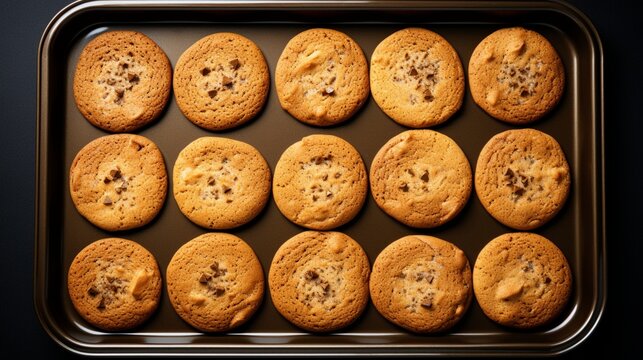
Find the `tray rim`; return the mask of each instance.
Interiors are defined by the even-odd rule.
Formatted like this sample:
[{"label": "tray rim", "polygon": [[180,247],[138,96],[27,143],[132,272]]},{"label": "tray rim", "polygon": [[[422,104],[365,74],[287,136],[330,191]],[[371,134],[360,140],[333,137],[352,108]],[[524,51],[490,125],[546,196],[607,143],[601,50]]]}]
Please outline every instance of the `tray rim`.
[{"label": "tray rim", "polygon": [[[604,110],[604,69],[603,46],[598,32],[588,17],[572,5],[560,0],[517,1],[513,0],[484,0],[480,1],[462,0],[447,1],[441,0],[404,0],[400,1],[380,0],[202,0],[76,0],[59,11],[46,26],[38,46],[35,166],[34,241],[33,304],[39,322],[48,335],[63,348],[77,354],[93,356],[204,356],[241,357],[254,356],[275,357],[311,356],[311,350],[326,350],[312,355],[320,357],[391,355],[406,357],[433,356],[490,356],[560,355],[574,349],[588,338],[595,329],[603,315],[607,298],[607,263],[606,248]],[[420,348],[409,345],[380,345],[376,344],[330,345],[255,344],[251,346],[212,344],[190,344],[98,345],[81,342],[68,337],[52,317],[46,301],[47,287],[46,264],[48,260],[49,246],[47,239],[47,207],[42,195],[45,191],[48,162],[47,145],[48,123],[48,100],[42,93],[48,82],[46,77],[49,72],[48,51],[55,37],[70,18],[85,11],[114,8],[148,8],[168,10],[190,8],[226,9],[241,8],[270,8],[277,9],[285,7],[296,8],[341,9],[356,8],[435,8],[445,10],[521,9],[546,9],[558,12],[574,21],[588,36],[595,56],[591,59],[594,88],[591,94],[593,108],[594,151],[591,157],[594,163],[596,207],[593,230],[598,241],[597,247],[596,267],[599,276],[594,281],[598,292],[593,300],[593,307],[584,322],[572,335],[548,347],[524,348],[515,344],[495,348],[486,344],[462,344],[452,349]],[[227,352],[177,352],[173,350],[196,349],[204,350],[223,350]],[[272,354],[267,351],[279,349],[291,351]],[[397,353],[403,349],[414,349],[420,352]],[[246,352],[229,352],[240,348],[252,348]],[[146,352],[134,351],[145,348],[151,350]],[[266,350],[262,354],[252,350]]]}]

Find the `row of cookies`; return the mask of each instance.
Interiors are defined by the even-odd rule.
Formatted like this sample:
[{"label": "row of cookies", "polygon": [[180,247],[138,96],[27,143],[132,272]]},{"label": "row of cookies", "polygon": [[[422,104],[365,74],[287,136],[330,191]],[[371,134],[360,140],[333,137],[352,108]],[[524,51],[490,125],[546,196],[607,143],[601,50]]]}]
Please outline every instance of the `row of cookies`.
[{"label": "row of cookies", "polygon": [[[131,132],[148,124],[161,115],[173,87],[176,103],[184,115],[196,125],[209,130],[221,130],[236,127],[257,116],[265,104],[270,86],[270,72],[262,52],[255,43],[243,36],[232,33],[216,33],[202,38],[185,50],[176,63],[173,78],[171,65],[164,51],[152,40],[143,34],[131,31],[113,31],[101,34],[88,43],[80,55],[74,76],[73,91],[77,106],[84,117],[94,125],[111,132]],[[443,123],[460,108],[464,97],[464,71],[458,54],[445,38],[431,31],[419,28],[408,28],[396,32],[384,39],[374,50],[369,67],[365,56],[358,44],[346,34],[332,29],[311,29],[298,34],[288,42],[279,59],[275,71],[275,86],[281,107],[303,123],[319,126],[335,125],[352,117],[366,101],[370,91],[378,106],[397,123],[414,128],[423,128]],[[542,117],[557,104],[563,92],[565,79],[562,62],[552,45],[541,35],[533,31],[515,27],[496,31],[483,40],[474,50],[469,63],[469,84],[474,101],[493,117],[515,124],[524,124]]]},{"label": "row of cookies", "polygon": [[[571,292],[571,275],[569,264],[560,250],[546,238],[532,233],[509,233],[495,238],[480,251],[472,271],[465,253],[450,242],[426,235],[406,236],[393,242],[380,252],[371,269],[366,253],[356,241],[343,233],[307,231],[288,239],[277,251],[271,263],[268,280],[272,303],[283,317],[298,327],[311,332],[332,332],[348,326],[362,314],[370,298],[379,313],[394,324],[417,333],[446,332],[462,319],[469,307],[474,294],[484,313],[498,324],[516,328],[533,328],[549,323],[563,311]],[[261,264],[249,245],[234,235],[223,233],[207,233],[192,239],[177,250],[167,266],[166,278],[167,294],[176,313],[190,325],[204,332],[226,332],[246,323],[258,309],[264,297],[264,276]],[[142,324],[154,313],[160,300],[162,281],[158,266],[152,254],[136,242],[117,238],[106,238],[90,244],[75,257],[68,272],[68,290],[74,307],[85,320],[101,329],[112,331],[126,330]]]},{"label": "row of cookies", "polygon": [[[245,142],[219,137],[202,137],[187,145],[178,155],[173,168],[173,194],[181,212],[194,223],[209,229],[231,229],[247,223],[257,216],[266,205],[272,188],[275,203],[283,215],[295,224],[314,230],[329,230],[347,223],[357,215],[366,200],[369,178],[371,191],[378,206],[390,216],[413,228],[433,228],[452,220],[468,202],[473,182],[469,162],[460,147],[449,136],[430,130],[409,130],[396,135],[385,144],[374,157],[369,176],[359,152],[347,141],[333,135],[309,135],[287,148],[277,163],[272,177],[269,165],[257,149]],[[78,152],[70,168],[70,193],[74,204],[81,215],[97,226],[109,231],[124,230],[143,226],[154,218],[165,202],[168,182],[162,153],[152,141],[142,136],[129,134],[103,136],[91,142]],[[480,153],[475,171],[475,186],[479,199],[487,211],[500,222],[515,229],[526,230],[537,228],[555,216],[565,203],[571,182],[568,163],[558,143],[549,135],[533,129],[503,131],[490,139]]]}]

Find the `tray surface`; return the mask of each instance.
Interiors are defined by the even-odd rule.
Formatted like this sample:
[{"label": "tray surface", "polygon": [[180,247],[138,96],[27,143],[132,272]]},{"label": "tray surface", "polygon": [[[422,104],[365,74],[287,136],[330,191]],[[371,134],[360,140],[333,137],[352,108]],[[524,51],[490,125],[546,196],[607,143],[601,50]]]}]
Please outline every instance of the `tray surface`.
[{"label": "tray surface", "polygon": [[[54,18],[45,33],[40,47],[35,278],[35,306],[43,326],[55,340],[70,350],[86,354],[172,355],[266,355],[285,354],[351,355],[382,354],[410,355],[559,353],[576,346],[593,330],[601,315],[605,299],[602,114],[602,52],[596,32],[582,14],[558,2],[481,2],[371,1],[358,2],[187,2],[105,1],[73,3]],[[100,238],[115,236],[137,241],[154,254],[163,274],[171,257],[181,245],[208,230],[196,226],[181,214],[173,197],[171,183],[166,204],[155,221],[141,229],[115,233],[99,230],[80,216],[72,204],[68,188],[68,169],[76,153],[88,142],[107,133],[87,123],[73,103],[72,80],[76,61],[85,43],[106,30],[129,29],[144,32],[166,52],[173,66],[182,52],[203,36],[220,31],[236,32],[250,38],[261,48],[269,64],[272,85],[267,105],[258,117],[244,126],[224,132],[210,132],[193,125],[180,112],[173,97],[160,120],[136,133],[154,140],[163,153],[169,174],[180,150],[198,136],[223,136],[251,143],[264,155],[272,170],[284,149],[304,136],[316,133],[338,135],[357,147],[369,169],[375,153],[388,139],[407,129],[390,120],[370,98],[356,116],[344,124],[329,128],[308,127],[281,110],[274,87],[274,70],[281,51],[292,36],[311,27],[328,27],[348,33],[362,48],[369,60],[376,45],[394,31],[411,26],[425,27],[442,35],[455,47],[466,70],[471,53],[478,42],[496,29],[518,25],[533,29],[546,36],[560,54],[567,76],[567,86],[560,104],[543,119],[529,125],[556,137],[565,152],[572,171],[572,189],[566,205],[550,223],[534,231],[557,243],[569,260],[574,278],[573,291],[568,307],[552,325],[530,331],[518,331],[498,326],[486,318],[474,300],[464,319],[449,333],[434,335],[414,335],[389,323],[369,304],[364,314],[351,327],[329,335],[311,335],[296,328],[279,315],[271,303],[268,290],[259,312],[243,327],[227,334],[202,334],[183,322],[173,310],[164,290],[158,312],[141,327],[129,332],[105,333],[90,326],[74,311],[66,289],[66,274],[73,257],[88,244]],[[366,251],[372,264],[379,252],[393,240],[409,234],[429,234],[452,242],[465,251],[472,266],[480,249],[497,235],[515,231],[502,225],[486,214],[474,192],[463,212],[445,226],[428,230],[410,229],[381,212],[370,195],[355,220],[337,229],[356,239]],[[480,150],[492,135],[516,127],[494,120],[475,105],[467,89],[462,109],[443,125],[432,128],[453,138],[464,151],[473,169]],[[267,274],[274,253],[283,242],[303,230],[282,216],[271,198],[265,210],[248,225],[228,231],[242,238],[255,250]]]}]

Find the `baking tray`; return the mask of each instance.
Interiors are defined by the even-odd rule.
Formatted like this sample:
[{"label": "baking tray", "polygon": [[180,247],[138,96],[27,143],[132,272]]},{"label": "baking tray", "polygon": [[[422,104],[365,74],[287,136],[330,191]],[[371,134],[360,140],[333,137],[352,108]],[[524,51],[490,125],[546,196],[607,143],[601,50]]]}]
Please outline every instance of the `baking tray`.
[{"label": "baking tray", "polygon": [[[564,3],[548,1],[362,1],[102,1],[73,3],[55,16],[45,31],[39,49],[36,205],[35,307],[41,323],[54,340],[71,351],[88,355],[262,356],[315,355],[319,356],[358,355],[554,355],[575,347],[591,333],[602,315],[606,295],[604,186],[602,48],[594,27],[582,13]],[[92,38],[105,30],[132,29],[146,33],[164,49],[173,65],[183,51],[202,36],[223,30],[239,33],[255,41],[263,51],[273,76],[277,60],[289,38],[311,27],[329,27],[345,32],[357,41],[369,59],[379,41],[399,29],[414,25],[429,28],[444,36],[456,48],[466,69],[471,53],[480,40],[497,29],[518,24],[545,34],[558,51],[566,69],[567,85],[561,102],[550,115],[530,126],[555,136],[563,147],[572,171],[572,188],[569,199],[557,217],[536,232],[554,241],[568,257],[574,277],[573,292],[568,308],[552,325],[529,331],[518,331],[498,326],[485,317],[475,300],[463,320],[451,332],[435,335],[413,335],[387,322],[370,304],[357,322],[340,332],[323,335],[308,334],[291,325],[275,311],[268,293],[256,316],[243,327],[227,334],[203,334],[186,325],[174,312],[164,291],[157,313],[141,327],[127,332],[105,333],[90,326],[75,313],[66,290],[66,272],[74,256],[86,245],[102,237],[116,236],[135,240],[155,254],[163,274],[171,257],[182,244],[207,231],[191,223],[180,212],[169,188],[168,200],[156,220],[142,229],[111,233],[95,228],[78,214],[71,202],[68,187],[68,168],[80,147],[106,133],[90,125],[75,107],[72,92],[72,74],[81,49]],[[371,98],[352,120],[332,128],[314,128],[296,121],[280,108],[273,83],[266,107],[255,120],[238,129],[215,133],[196,127],[181,114],[173,98],[159,121],[138,132],[158,143],[170,172],[180,149],[200,136],[223,136],[245,141],[258,148],[273,169],[282,151],[308,133],[336,134],[353,143],[369,166],[377,150],[391,137],[407,129],[387,118]],[[356,219],[338,229],[356,239],[363,246],[372,262],[385,245],[404,235],[422,233],[449,240],[464,250],[472,264],[484,245],[499,234],[514,231],[491,219],[473,194],[460,216],[438,229],[419,230],[406,227],[384,214],[370,196]],[[492,119],[474,104],[467,90],[462,109],[446,123],[434,129],[451,137],[461,146],[473,168],[484,143],[494,134],[514,127]],[[271,200],[266,208],[253,222],[230,232],[246,240],[255,250],[267,274],[275,250],[287,239],[303,230],[286,220]]]}]

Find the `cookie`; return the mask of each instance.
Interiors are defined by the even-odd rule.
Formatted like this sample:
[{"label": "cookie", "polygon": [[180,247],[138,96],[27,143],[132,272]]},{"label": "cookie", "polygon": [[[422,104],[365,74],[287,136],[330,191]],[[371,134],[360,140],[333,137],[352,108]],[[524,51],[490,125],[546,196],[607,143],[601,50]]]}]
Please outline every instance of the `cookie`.
[{"label": "cookie", "polygon": [[432,228],[443,224],[454,218],[465,206],[471,192],[472,182],[471,170],[466,156],[456,143],[446,135],[430,130],[410,130],[399,134],[388,141],[375,155],[370,171],[371,192],[378,206],[390,216],[407,225],[418,228]]},{"label": "cookie", "polygon": [[202,137],[187,145],[179,154],[173,170],[174,197],[182,213],[191,221],[203,227],[211,229],[230,229],[246,224],[259,214],[266,204],[270,194],[271,174],[267,163],[259,151],[249,144],[235,140],[216,137]]},{"label": "cookie", "polygon": [[485,315],[499,324],[511,327],[526,329],[548,324],[561,313],[569,299],[571,292],[572,276],[569,265],[564,255],[558,247],[546,238],[533,233],[508,233],[497,237],[487,244],[480,252],[474,266],[473,275],[473,285],[476,298]]},{"label": "cookie", "polygon": [[475,185],[478,198],[489,214],[504,225],[521,230],[530,230],[543,225],[553,218],[564,205],[570,191],[570,170],[561,147],[553,137],[534,129],[507,130],[492,137],[482,149],[477,162],[475,176]]},{"label": "cookie", "polygon": [[275,84],[281,107],[300,121],[314,126],[328,126],[338,124],[352,117],[368,98],[369,92],[368,67],[366,59],[359,45],[346,34],[335,30],[318,28],[308,30],[298,34],[288,42],[278,61],[275,73]]},{"label": "cookie", "polygon": [[470,59],[468,70],[470,91],[475,102],[486,112],[494,118],[513,124],[526,124],[542,117],[555,107],[563,94],[565,82],[565,73],[563,65],[556,51],[546,38],[536,32],[519,27],[500,29],[486,37],[475,49]]},{"label": "cookie", "polygon": [[195,238],[179,248],[168,264],[166,276],[168,296],[174,309],[181,318],[195,328],[207,332],[222,332],[231,330],[247,322],[257,310],[263,298],[264,288],[263,270],[257,257],[249,245],[234,235],[223,233],[206,233]]},{"label": "cookie", "polygon": [[215,33],[198,40],[182,54],[176,64],[173,85],[175,98],[181,112],[193,123],[207,130],[222,130],[236,127],[247,122],[257,116],[266,101],[270,86],[269,69],[263,54],[254,42],[243,36],[232,33]]},{"label": "cookie", "polygon": [[368,303],[368,286],[370,267],[366,253],[355,240],[340,232],[325,232],[307,231],[296,235],[284,243],[277,251],[272,261],[269,274],[269,285],[272,302],[281,315],[296,326],[311,332],[330,332],[346,327],[358,318]]},{"label": "cookie", "polygon": [[154,256],[142,246],[133,241],[117,238],[107,238],[93,242],[78,253],[72,262],[68,272],[68,292],[75,310],[89,323],[103,330],[114,331],[131,329],[145,322],[157,309],[160,298],[162,282],[158,266]]},{"label": "cookie", "polygon": [[382,111],[399,124],[414,128],[426,128],[445,122],[462,106],[464,92],[464,74],[461,62],[457,53],[447,40],[432,31],[420,28],[407,28],[396,32],[384,39],[375,49],[371,58],[370,79],[372,96]]},{"label": "cookie", "polygon": [[118,134],[100,137],[92,141],[80,150],[71,164],[69,176],[70,193],[73,203],[80,214],[96,226],[108,231],[127,230],[143,226],[157,216],[165,201],[167,190],[167,174],[162,154],[154,142],[142,136],[129,134]]},{"label": "cookie", "polygon": [[471,269],[466,254],[452,243],[431,236],[417,235],[410,235],[397,240],[390,244],[379,254],[374,263],[370,281],[370,294],[375,308],[388,320],[408,330],[419,333],[432,333],[445,331],[451,328],[464,316],[472,300]]},{"label": "cookie", "polygon": [[281,156],[275,168],[273,191],[274,201],[283,215],[295,224],[314,230],[328,230],[342,225],[354,218],[363,206],[367,191],[367,178],[365,166],[360,155],[352,145],[339,137],[328,135],[309,135],[287,148]]},{"label": "cookie", "polygon": [[102,34],[90,41],[82,51],[76,66],[73,82],[73,93],[76,104],[82,115],[92,124],[104,130],[112,132],[131,132],[149,124],[160,116],[169,98],[172,73],[171,65],[164,51],[152,40],[143,34],[135,31],[111,31]]}]

